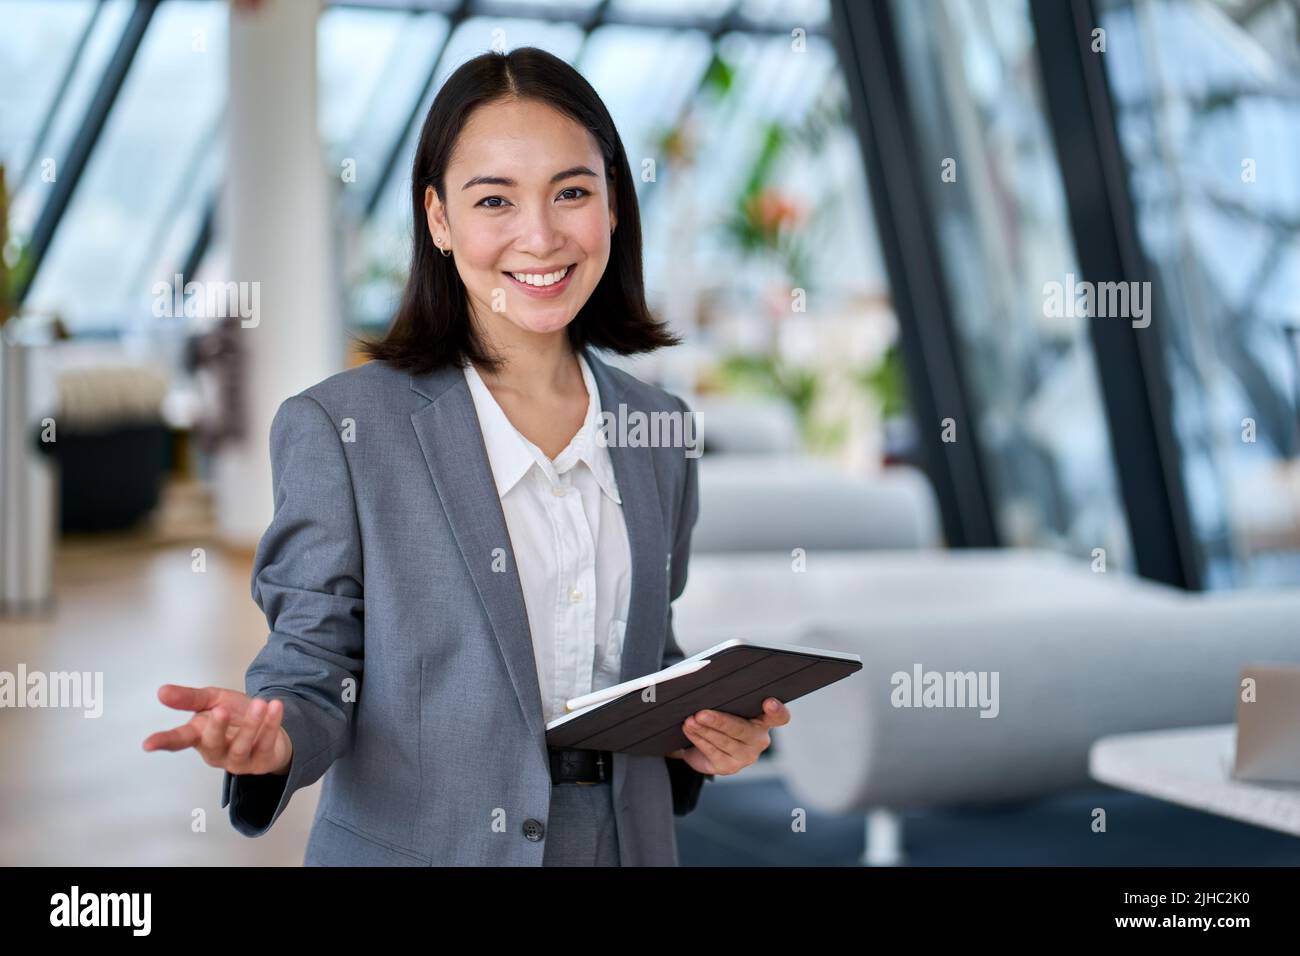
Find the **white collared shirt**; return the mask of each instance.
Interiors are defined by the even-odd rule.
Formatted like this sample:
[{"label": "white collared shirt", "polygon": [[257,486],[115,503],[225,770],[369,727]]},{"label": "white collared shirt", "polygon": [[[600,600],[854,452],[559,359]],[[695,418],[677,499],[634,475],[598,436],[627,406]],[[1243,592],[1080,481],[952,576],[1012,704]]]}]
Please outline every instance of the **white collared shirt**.
[{"label": "white collared shirt", "polygon": [[631,556],[622,507],[608,448],[597,441],[600,413],[599,391],[584,355],[578,356],[589,399],[586,420],[564,450],[553,461],[513,426],[471,362],[463,369],[477,414],[521,580],[536,663],[545,722],[565,714],[564,701],[618,683],[631,588]]}]

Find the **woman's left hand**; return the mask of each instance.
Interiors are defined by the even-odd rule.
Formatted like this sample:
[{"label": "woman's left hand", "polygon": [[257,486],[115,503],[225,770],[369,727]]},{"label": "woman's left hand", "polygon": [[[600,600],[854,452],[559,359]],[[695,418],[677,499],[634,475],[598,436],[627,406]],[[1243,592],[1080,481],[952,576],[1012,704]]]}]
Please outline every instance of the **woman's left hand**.
[{"label": "woman's left hand", "polygon": [[764,713],[758,717],[747,719],[717,710],[702,710],[687,718],[682,729],[695,746],[672,751],[667,757],[683,759],[695,770],[703,774],[724,775],[733,774],[754,763],[770,745],[769,728],[789,724],[790,714],[784,704],[775,698],[768,698],[764,703]]}]

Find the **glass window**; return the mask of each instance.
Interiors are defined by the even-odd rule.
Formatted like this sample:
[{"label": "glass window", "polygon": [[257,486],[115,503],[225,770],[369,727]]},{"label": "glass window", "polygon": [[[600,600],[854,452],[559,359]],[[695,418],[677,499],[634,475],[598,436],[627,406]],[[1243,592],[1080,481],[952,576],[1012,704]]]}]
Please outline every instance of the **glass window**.
[{"label": "glass window", "polygon": [[[498,6],[507,6],[514,12],[543,16],[554,13],[576,14],[589,12],[595,8],[599,0],[507,0],[506,4],[498,4]],[[491,10],[493,3],[479,0],[475,9],[485,11]]]},{"label": "glass window", "polygon": [[181,263],[176,257],[197,232],[204,205],[216,184],[222,147],[220,123],[225,96],[227,10],[225,5],[197,0],[173,0],[158,7],[93,154],[27,298],[30,308],[59,313],[73,331],[109,330],[151,317],[152,283],[167,280]]},{"label": "glass window", "polygon": [[893,417],[901,411],[895,378],[878,373],[897,331],[874,239],[858,144],[847,122],[847,97],[831,46],[822,38],[731,31],[713,43],[696,31],[654,31],[619,26],[598,30],[579,65],[612,109],[636,176],[642,217],[647,295],[652,309],[688,340],[684,349],[636,360],[644,373],[682,388],[723,393],[753,392],[793,408],[808,449],[836,456],[849,467],[870,469],[901,447],[883,451],[878,399]]},{"label": "glass window", "polygon": [[1000,538],[1010,546],[1046,546],[1086,555],[1104,547],[1109,567],[1130,565],[1128,533],[1118,495],[1108,430],[1085,319],[1056,316],[1045,290],[1078,274],[1063,191],[1042,103],[1032,26],[1025,0],[957,0],[924,4],[894,1],[906,85],[919,141],[923,182],[932,208],[963,367]]},{"label": "glass window", "polygon": [[324,10],[318,28],[318,54],[320,133],[336,164],[348,159],[354,161],[355,185],[363,189],[378,169],[420,92],[447,31],[447,19],[441,15],[384,10],[337,7]]},{"label": "glass window", "polygon": [[[609,110],[623,141],[631,164],[636,167],[640,158],[655,155],[657,148],[656,137],[677,119],[679,113],[695,93],[712,56],[712,45],[706,35],[701,32],[606,26],[594,31],[583,48],[576,66],[594,87]],[[658,75],[659,81],[652,84],[645,82],[648,75]]]},{"label": "glass window", "polygon": [[[860,169],[839,167],[841,174],[833,179],[826,174],[834,165],[836,148],[829,148],[824,156],[808,148],[817,120],[834,127],[833,140],[842,156],[847,147],[850,161],[857,158],[849,129],[832,121],[844,102],[844,93],[832,48],[821,38],[809,38],[802,52],[793,51],[790,36],[731,33],[719,39],[718,54],[730,74],[727,92],[698,96],[688,127],[698,160],[692,164],[691,214],[702,227],[695,240],[702,271],[731,277],[736,286],[755,285],[770,277],[775,258],[791,268],[795,285],[805,288],[821,285],[811,270],[840,268],[846,261],[862,262],[853,256],[802,255],[791,245],[788,256],[737,255],[736,230],[727,226],[741,215],[746,187],[753,181],[792,202],[805,223],[811,224],[814,211],[834,216],[836,208],[860,214],[841,192],[863,185]],[[670,242],[647,243],[647,269],[652,285],[670,281],[677,257]],[[647,234],[659,236],[671,229],[681,211],[665,206],[652,207],[646,215]],[[825,225],[828,215],[822,215],[816,225]],[[804,233],[802,241],[810,244],[812,236]]]},{"label": "glass window", "polygon": [[0,158],[15,180],[14,172],[23,168],[30,162],[40,130],[53,104],[64,75],[72,64],[78,43],[94,12],[93,3],[88,0],[78,3],[38,3],[3,0],[0,4],[0,21],[7,26],[0,40]]},{"label": "glass window", "polygon": [[612,0],[611,8],[612,12],[647,17],[666,17],[679,18],[688,17],[693,19],[708,20],[719,18],[735,5],[736,0]]},{"label": "glass window", "polygon": [[48,196],[47,161],[53,161],[52,174],[56,176],[131,11],[131,0],[110,0],[106,3],[20,0],[0,0],[0,22],[7,26],[0,34],[0,161],[6,165],[6,180],[11,191],[10,230],[24,239],[31,230]]},{"label": "glass window", "polygon": [[1145,253],[1155,268],[1165,325],[1162,337],[1174,406],[1174,421],[1195,532],[1205,557],[1208,587],[1300,582],[1300,174],[1300,45],[1300,19],[1294,4],[1233,2],[1159,3],[1109,0],[1100,7],[1107,43],[1104,56]]},{"label": "glass window", "polygon": [[743,17],[756,23],[788,25],[792,28],[801,27],[808,29],[816,27],[824,27],[830,18],[829,0],[740,0],[736,11]]}]

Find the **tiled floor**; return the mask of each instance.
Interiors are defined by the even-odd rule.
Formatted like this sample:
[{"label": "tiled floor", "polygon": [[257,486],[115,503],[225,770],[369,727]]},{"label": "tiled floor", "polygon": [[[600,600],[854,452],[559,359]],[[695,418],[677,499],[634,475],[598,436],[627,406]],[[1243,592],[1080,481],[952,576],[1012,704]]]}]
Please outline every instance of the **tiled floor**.
[{"label": "tiled floor", "polygon": [[[187,718],[157,702],[156,689],[165,682],[242,687],[245,668],[265,640],[265,622],[249,593],[250,561],[206,546],[206,571],[196,571],[190,549],[203,541],[155,548],[133,539],[64,547],[57,563],[57,607],[49,620],[0,621],[0,669],[14,672],[21,661],[29,671],[103,671],[105,699],[101,718],[61,709],[0,709],[0,865],[299,865],[319,788],[299,792],[271,832],[252,840],[233,831],[219,802],[221,775],[193,753],[143,752],[141,742],[153,731],[181,724]],[[905,847],[909,864],[1300,865],[1300,840],[1104,788],[996,810],[906,813]],[[805,865],[856,866],[863,848],[862,820],[808,812],[806,833],[791,832],[793,800],[767,760],[739,775],[707,784],[696,812],[677,821],[683,865]],[[1092,834],[1089,809],[1100,804],[1109,808],[1108,834]]]}]

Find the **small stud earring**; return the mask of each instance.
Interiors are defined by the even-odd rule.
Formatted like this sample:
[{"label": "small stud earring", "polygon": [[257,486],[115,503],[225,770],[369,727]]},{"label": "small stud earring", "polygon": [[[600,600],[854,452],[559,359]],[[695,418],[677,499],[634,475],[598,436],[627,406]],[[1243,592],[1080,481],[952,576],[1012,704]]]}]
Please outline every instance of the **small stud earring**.
[{"label": "small stud earring", "polygon": [[442,248],[442,239],[436,239],[435,243],[444,257],[450,256],[451,254],[450,250],[446,250]]}]

